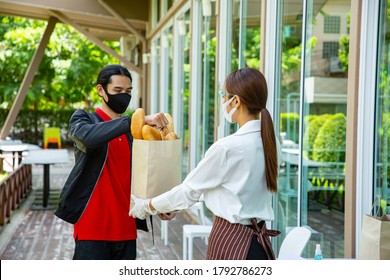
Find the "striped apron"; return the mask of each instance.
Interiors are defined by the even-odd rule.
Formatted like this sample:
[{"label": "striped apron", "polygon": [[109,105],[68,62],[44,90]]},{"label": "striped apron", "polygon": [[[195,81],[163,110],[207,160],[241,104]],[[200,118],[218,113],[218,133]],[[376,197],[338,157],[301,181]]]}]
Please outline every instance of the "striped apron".
[{"label": "striped apron", "polygon": [[275,259],[274,253],[270,241],[270,236],[277,236],[281,232],[274,230],[267,230],[264,220],[257,225],[256,219],[251,219],[252,227],[250,227],[240,224],[232,224],[223,218],[216,216],[213,225],[209,238],[209,241],[206,259],[211,260],[245,260],[248,254],[248,252],[253,236],[256,235],[259,243],[267,255],[268,259]]}]

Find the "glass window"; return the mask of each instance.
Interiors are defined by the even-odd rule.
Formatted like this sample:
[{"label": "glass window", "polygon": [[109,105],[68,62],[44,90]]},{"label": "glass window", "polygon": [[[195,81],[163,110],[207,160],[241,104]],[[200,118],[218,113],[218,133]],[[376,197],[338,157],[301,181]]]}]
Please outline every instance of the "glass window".
[{"label": "glass window", "polygon": [[303,3],[292,3],[295,1],[283,0],[279,8],[281,15],[281,25],[278,29],[280,38],[278,38],[280,44],[277,55],[277,64],[280,80],[276,82],[276,94],[275,111],[278,112],[279,132],[282,149],[282,163],[278,180],[278,193],[274,207],[275,215],[275,223],[274,227],[283,233],[273,240],[276,244],[275,248],[279,248],[282,241],[290,229],[298,224],[298,158],[300,98],[300,82],[302,35],[302,15]]},{"label": "glass window", "polygon": [[[348,80],[347,72],[348,64],[348,53],[344,48],[349,46],[349,37],[341,34],[334,38],[335,34],[340,34],[340,17],[345,23],[349,17],[351,2],[344,0],[331,1],[313,0],[307,12],[306,47],[304,82],[303,109],[301,113],[303,128],[300,136],[302,140],[301,203],[301,224],[309,227],[312,231],[312,240],[322,244],[322,250],[325,257],[334,258],[342,258],[344,254],[344,200],[345,168],[347,88]],[[327,53],[320,58],[317,56],[323,46],[322,53]],[[308,257],[312,257],[314,250],[309,248]],[[343,16],[323,16],[337,13]],[[329,42],[330,35],[337,42]],[[324,27],[319,26],[324,22]]]},{"label": "glass window", "polygon": [[[348,56],[349,36],[339,34],[335,39],[335,24],[340,29],[340,18],[347,22],[349,18],[350,8],[350,1],[344,0],[325,1],[321,0],[307,0],[307,15],[302,15],[303,5],[297,5],[297,1],[285,0],[281,4],[282,26],[280,27],[281,41],[280,85],[278,90],[276,111],[280,111],[280,136],[282,144],[282,166],[279,179],[279,190],[276,208],[277,226],[285,235],[294,225],[307,226],[311,231],[311,238],[302,256],[312,258],[317,243],[321,244],[323,255],[328,258],[342,258],[344,254],[344,197],[345,163],[346,108]],[[329,14],[336,14],[341,16],[327,18]],[[306,23],[306,30],[302,30],[304,19]],[[302,31],[306,38],[302,42]],[[304,69],[300,69],[303,60]]]},{"label": "glass window", "polygon": [[340,32],[340,16],[325,16],[324,21],[324,33],[328,33],[339,34]]},{"label": "glass window", "polygon": [[232,19],[231,38],[231,68],[229,72],[229,73],[235,70],[239,69],[239,61],[240,39],[240,22],[241,18],[240,9],[240,0],[232,0],[231,3],[231,15]]},{"label": "glass window", "polygon": [[178,104],[178,115],[180,117],[175,119],[178,126],[175,130],[177,131],[179,136],[182,140],[182,158],[183,162],[182,177],[184,179],[188,173],[189,165],[188,149],[189,147],[189,95],[190,87],[189,89],[190,69],[190,53],[191,37],[189,25],[190,21],[190,12],[188,9],[182,16],[178,17],[178,29],[179,35],[178,46],[179,50],[175,55],[175,59],[177,58],[179,62],[178,65],[178,76],[176,77],[179,81]]},{"label": "glass window", "polygon": [[151,102],[150,106],[151,110],[151,113],[157,113],[159,109],[160,100],[159,99],[160,77],[159,76],[160,70],[159,72],[160,66],[160,38],[158,37],[152,41],[151,52],[151,78],[153,82],[151,85]]},{"label": "glass window", "polygon": [[199,131],[200,140],[198,140],[197,157],[196,162],[199,162],[207,150],[214,142],[214,127],[215,121],[214,112],[216,85],[215,79],[216,73],[216,28],[217,24],[216,11],[216,2],[212,1],[207,5],[202,5],[202,14],[200,19],[202,23],[202,51],[202,63],[198,66],[201,68],[202,76],[202,83],[200,103],[200,125],[196,127]]},{"label": "glass window", "polygon": [[[231,19],[231,24],[229,40],[232,40],[227,44],[231,45],[230,66],[228,73],[241,68],[250,67],[260,69],[260,40],[261,36],[260,32],[261,8],[261,1],[253,0],[230,0],[230,9],[228,9]],[[225,134],[228,135],[234,133],[239,127],[235,124],[226,124]]]},{"label": "glass window", "polygon": [[334,57],[338,57],[339,43],[340,42],[323,42],[323,45],[322,58],[327,59]]},{"label": "glass window", "polygon": [[253,0],[231,0],[231,7],[232,26],[231,31],[231,68],[229,72],[246,67],[251,67],[260,69],[260,29],[261,1]]},{"label": "glass window", "polygon": [[241,16],[242,17],[241,22],[240,50],[239,63],[240,68],[246,67],[250,67],[260,69],[260,41],[261,35],[260,31],[261,9],[261,1],[253,0],[242,0],[242,10],[243,12]]},{"label": "glass window", "polygon": [[170,3],[169,2],[171,1],[167,0],[159,0],[161,7],[161,17],[160,19],[166,16],[167,12],[168,12]]},{"label": "glass window", "polygon": [[168,0],[167,7],[168,12],[169,10],[173,5],[175,1],[173,0]]},{"label": "glass window", "polygon": [[390,214],[390,75],[390,60],[389,56],[390,52],[390,38],[388,35],[390,31],[390,9],[389,1],[381,1],[380,16],[379,50],[378,57],[377,82],[376,106],[375,127],[376,134],[375,147],[375,165],[374,198],[379,194],[381,202],[379,208],[381,214]]},{"label": "glass window", "polygon": [[160,73],[161,79],[160,84],[161,88],[159,94],[161,98],[161,104],[160,111],[172,114],[172,87],[173,53],[173,28],[174,27],[170,26],[163,30],[161,37],[161,47],[160,45],[161,53],[161,69]]},{"label": "glass window", "polygon": [[153,28],[157,25],[159,18],[158,12],[159,10],[159,1],[157,0],[152,0],[151,3],[152,6],[151,11],[151,27]]},{"label": "glass window", "polygon": [[168,82],[167,80],[168,86],[168,111],[171,115],[172,113],[173,100],[172,95],[172,89],[173,61],[173,27],[171,26],[168,31],[167,38],[168,36],[168,66]]}]

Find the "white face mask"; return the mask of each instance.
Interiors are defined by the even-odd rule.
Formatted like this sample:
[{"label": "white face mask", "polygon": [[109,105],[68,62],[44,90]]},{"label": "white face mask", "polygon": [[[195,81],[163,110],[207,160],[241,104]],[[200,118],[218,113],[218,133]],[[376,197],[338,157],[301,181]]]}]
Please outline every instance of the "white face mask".
[{"label": "white face mask", "polygon": [[232,98],[227,101],[223,103],[222,104],[222,111],[223,109],[225,119],[230,123],[234,123],[233,119],[232,121],[232,116],[238,108],[234,107],[229,111],[231,112],[227,113],[226,107],[233,101],[234,97],[234,95]]}]

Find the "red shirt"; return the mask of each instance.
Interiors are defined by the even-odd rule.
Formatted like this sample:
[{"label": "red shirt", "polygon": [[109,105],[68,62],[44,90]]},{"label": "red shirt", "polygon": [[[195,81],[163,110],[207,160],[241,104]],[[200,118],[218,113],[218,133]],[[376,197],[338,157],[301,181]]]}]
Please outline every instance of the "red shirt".
[{"label": "red shirt", "polygon": [[[108,155],[100,177],[83,214],[78,222],[74,226],[74,238],[81,240],[97,240],[114,241],[133,240],[137,238],[135,219],[128,215],[130,202],[131,170],[131,152],[128,140],[125,134],[124,134],[108,142]],[[100,109],[95,110],[105,122],[112,119]]]}]

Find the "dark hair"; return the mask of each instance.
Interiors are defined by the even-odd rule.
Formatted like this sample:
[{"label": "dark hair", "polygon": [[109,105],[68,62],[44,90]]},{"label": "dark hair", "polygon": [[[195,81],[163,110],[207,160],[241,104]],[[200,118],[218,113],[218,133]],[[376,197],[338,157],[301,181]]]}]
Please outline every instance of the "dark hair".
[{"label": "dark hair", "polygon": [[277,185],[278,167],[276,141],[273,122],[271,117],[266,107],[268,92],[266,80],[262,73],[259,70],[251,68],[243,68],[233,72],[226,78],[225,85],[227,92],[231,95],[236,95],[240,97],[240,101],[248,110],[250,114],[259,114],[261,111],[261,135],[264,149],[265,167],[267,185],[267,189],[273,192],[277,192]]},{"label": "dark hair", "polygon": [[119,75],[128,77],[132,82],[132,77],[128,69],[121,65],[117,64],[111,64],[113,65],[108,65],[103,68],[99,73],[97,81],[97,84],[101,84],[105,91],[107,91],[107,86],[111,81],[111,77],[114,75]]}]

